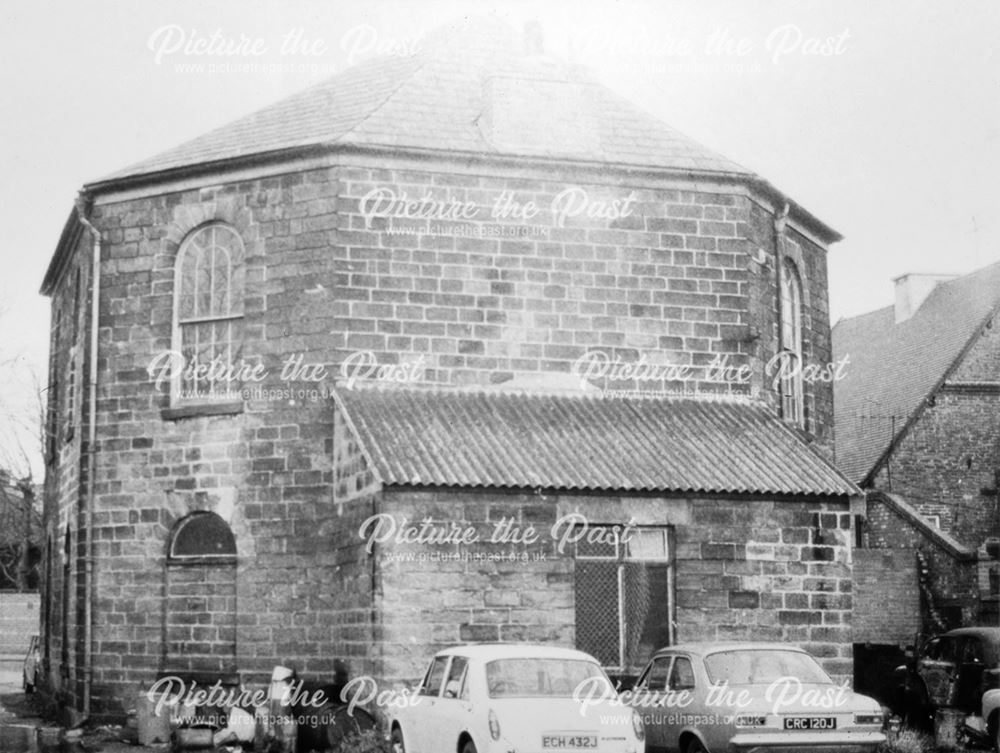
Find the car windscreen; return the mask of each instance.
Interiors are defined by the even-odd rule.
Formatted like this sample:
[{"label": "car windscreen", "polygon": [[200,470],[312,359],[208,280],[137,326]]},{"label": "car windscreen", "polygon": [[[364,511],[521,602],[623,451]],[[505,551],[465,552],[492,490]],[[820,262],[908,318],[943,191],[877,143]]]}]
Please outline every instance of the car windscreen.
[{"label": "car windscreen", "polygon": [[597,664],[584,660],[545,658],[511,658],[490,661],[486,665],[486,675],[488,694],[492,698],[531,697],[572,697],[575,689],[583,682],[596,677],[608,681],[603,671]]},{"label": "car windscreen", "polygon": [[991,667],[1000,667],[1000,642],[990,636],[971,636],[966,639],[963,659],[964,663],[983,663]]},{"label": "car windscreen", "polygon": [[812,657],[803,653],[778,649],[741,649],[714,653],[705,658],[705,667],[710,680],[714,684],[744,685],[753,684],[769,684],[781,678],[794,677],[803,683],[818,684],[831,684],[832,680]]},{"label": "car windscreen", "polygon": [[1000,644],[985,639],[981,644],[983,655],[982,660],[989,666],[996,667],[1000,667]]}]

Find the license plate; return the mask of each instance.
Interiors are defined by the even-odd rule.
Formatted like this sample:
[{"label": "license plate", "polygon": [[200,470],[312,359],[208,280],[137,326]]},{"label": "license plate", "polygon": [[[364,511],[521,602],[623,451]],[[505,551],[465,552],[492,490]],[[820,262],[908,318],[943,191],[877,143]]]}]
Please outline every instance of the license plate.
[{"label": "license plate", "polygon": [[784,729],[789,730],[829,730],[836,729],[836,717],[790,717],[784,719]]},{"label": "license plate", "polygon": [[596,749],[598,746],[598,738],[596,734],[558,733],[547,733],[542,735],[542,748],[549,750],[584,749]]}]

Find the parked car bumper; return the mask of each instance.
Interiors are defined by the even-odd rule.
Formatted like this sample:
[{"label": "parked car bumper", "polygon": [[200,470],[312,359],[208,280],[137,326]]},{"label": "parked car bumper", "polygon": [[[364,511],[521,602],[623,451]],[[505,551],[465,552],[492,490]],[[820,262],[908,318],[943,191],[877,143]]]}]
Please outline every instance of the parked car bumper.
[{"label": "parked car bumper", "polygon": [[848,732],[829,735],[825,734],[820,738],[813,734],[792,734],[781,732],[739,733],[730,740],[730,753],[817,753],[870,753],[887,739],[882,732]]}]

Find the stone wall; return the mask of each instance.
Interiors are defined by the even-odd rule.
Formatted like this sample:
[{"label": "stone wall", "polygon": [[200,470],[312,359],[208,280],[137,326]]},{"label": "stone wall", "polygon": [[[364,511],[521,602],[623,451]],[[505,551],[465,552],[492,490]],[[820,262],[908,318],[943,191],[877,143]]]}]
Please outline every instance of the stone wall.
[{"label": "stone wall", "polygon": [[[333,437],[337,430],[328,392],[346,359],[365,351],[380,368],[419,363],[421,383],[444,385],[494,384],[527,374],[567,372],[580,356],[595,348],[627,365],[646,360],[701,368],[719,358],[732,367],[750,366],[753,380],[730,388],[705,376],[641,387],[758,392],[775,404],[764,370],[776,338],[773,251],[765,240],[768,215],[745,190],[706,182],[696,187],[637,177],[450,166],[366,165],[353,158],[342,165],[184,187],[158,195],[97,196],[92,217],[102,234],[94,526],[94,707],[119,712],[133,691],[163,669],[166,545],[174,523],[195,510],[214,511],[229,524],[237,540],[235,664],[250,677],[266,678],[274,664],[289,663],[320,680],[348,659],[353,671],[377,671],[365,648],[378,626],[370,610],[372,591],[380,587],[356,541],[343,532],[355,529],[372,497],[371,480],[343,470],[334,476]],[[245,246],[244,359],[267,370],[263,381],[244,384],[242,407],[225,411],[173,410],[167,384],[156,385],[148,370],[152,359],[172,346],[175,266],[182,240],[206,222],[223,222],[237,230]],[[56,499],[48,514],[51,541],[51,665],[82,667],[82,552],[81,413],[73,440],[64,437],[47,477]],[[822,613],[834,623],[813,625],[818,604],[848,596],[814,593],[804,579],[848,567],[841,549],[813,549],[814,542],[765,542],[751,552],[735,541],[722,548],[734,578],[788,577],[790,598],[769,596],[769,614],[787,611],[787,634],[819,644],[846,628],[838,605]],[[819,363],[830,360],[824,251],[788,229],[786,248],[798,247],[810,310],[805,317],[807,353]],[[365,213],[364,196],[381,187],[413,199],[471,202],[478,208],[475,221],[390,219]],[[579,216],[559,221],[551,203],[570,186],[606,208],[632,197],[632,213],[615,218]],[[73,306],[77,266],[88,291],[85,237],[53,292],[53,307]],[[810,428],[822,441],[829,436],[829,384],[809,388]],[[54,344],[54,374],[66,373],[71,352],[61,333]],[[281,376],[290,359],[323,372]],[[749,261],[759,246],[772,256],[768,270]],[[514,218],[514,202],[522,215],[529,200],[541,209],[530,219]],[[61,559],[66,528],[70,530],[69,569]],[[498,205],[510,215],[499,222],[489,217]],[[70,653],[60,643],[64,613]],[[750,613],[751,595],[734,597]],[[212,638],[228,646],[230,633]],[[807,561],[793,563],[806,547]]]},{"label": "stone wall", "polygon": [[40,601],[38,593],[24,593],[0,591],[0,669],[20,671],[28,649],[31,636],[39,634],[40,624]]},{"label": "stone wall", "polygon": [[46,468],[43,497],[46,544],[43,552],[42,571],[41,648],[46,686],[61,689],[62,696],[72,703],[81,700],[83,661],[83,575],[87,544],[81,501],[87,493],[86,452],[88,448],[85,428],[89,420],[86,384],[90,369],[89,334],[92,238],[85,232],[76,240],[73,252],[51,297],[50,348],[47,387],[45,460]]},{"label": "stone wall", "polygon": [[[795,642],[810,651],[840,680],[852,675],[850,519],[846,503],[736,499],[702,499],[561,494],[526,495],[479,492],[384,491],[381,509],[399,521],[432,521],[477,530],[480,540],[473,545],[385,543],[380,549],[382,635],[386,677],[391,681],[415,679],[435,649],[466,641],[527,640],[575,646],[575,567],[572,546],[558,552],[559,535],[551,537],[552,528],[563,515],[579,514],[592,524],[623,525],[633,518],[638,525],[669,526],[673,536],[675,641],[762,640]],[[534,527],[540,537],[534,544],[487,543],[498,521],[515,520],[519,531]]]}]

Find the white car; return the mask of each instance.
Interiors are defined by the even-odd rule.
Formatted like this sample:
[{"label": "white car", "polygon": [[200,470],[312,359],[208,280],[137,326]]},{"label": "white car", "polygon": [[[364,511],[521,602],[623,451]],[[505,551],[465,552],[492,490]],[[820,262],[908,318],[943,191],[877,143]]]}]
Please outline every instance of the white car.
[{"label": "white car", "polygon": [[511,644],[480,644],[449,648],[434,655],[411,705],[399,710],[391,722],[392,753],[506,753],[526,751],[598,751],[604,753],[642,753],[645,739],[639,715],[621,702],[597,660],[584,652],[547,646]]},{"label": "white car", "polygon": [[1000,688],[987,691],[983,696],[982,701],[982,719],[986,721],[988,733],[996,753],[1000,753]]}]

